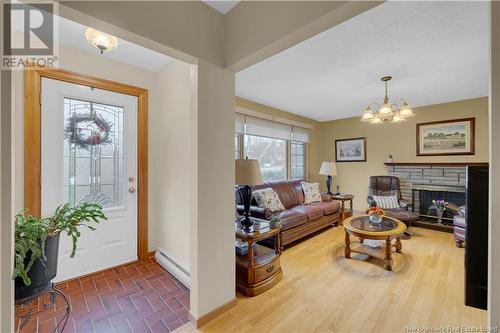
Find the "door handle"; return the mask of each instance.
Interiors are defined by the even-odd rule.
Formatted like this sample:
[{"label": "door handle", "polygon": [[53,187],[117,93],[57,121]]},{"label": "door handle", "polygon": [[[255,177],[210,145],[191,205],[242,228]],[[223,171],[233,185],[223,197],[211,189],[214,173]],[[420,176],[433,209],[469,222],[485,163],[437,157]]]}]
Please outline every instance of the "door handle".
[{"label": "door handle", "polygon": [[133,187],[130,187],[129,189],[129,193],[135,193],[136,191],[137,190]]}]

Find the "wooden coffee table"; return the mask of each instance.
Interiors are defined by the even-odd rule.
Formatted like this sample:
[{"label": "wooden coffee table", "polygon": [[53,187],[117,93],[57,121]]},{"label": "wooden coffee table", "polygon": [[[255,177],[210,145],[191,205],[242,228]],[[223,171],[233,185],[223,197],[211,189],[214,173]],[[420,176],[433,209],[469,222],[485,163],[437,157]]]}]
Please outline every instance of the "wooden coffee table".
[{"label": "wooden coffee table", "polygon": [[[401,253],[402,249],[401,238],[406,229],[406,225],[397,219],[385,216],[380,224],[374,224],[370,222],[367,215],[357,215],[348,218],[342,222],[345,230],[345,258],[351,258],[351,252],[360,253],[385,260],[385,269],[391,271],[393,262],[392,259],[392,247],[395,247],[397,253]],[[363,244],[365,239],[378,240],[385,240],[385,249],[379,248],[373,248]],[[359,238],[360,243],[351,248],[350,237],[351,235]],[[391,244],[393,239],[396,240],[395,244]]]}]

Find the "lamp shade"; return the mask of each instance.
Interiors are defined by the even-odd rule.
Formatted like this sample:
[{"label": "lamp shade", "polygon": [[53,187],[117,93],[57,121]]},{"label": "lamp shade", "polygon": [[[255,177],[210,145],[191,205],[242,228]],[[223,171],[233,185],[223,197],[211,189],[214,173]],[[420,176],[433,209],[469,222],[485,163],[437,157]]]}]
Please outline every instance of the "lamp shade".
[{"label": "lamp shade", "polygon": [[240,185],[257,185],[262,184],[262,180],[261,175],[260,168],[258,160],[252,159],[236,159],[235,162],[235,184]]},{"label": "lamp shade", "polygon": [[337,170],[336,163],[334,162],[324,161],[321,166],[319,173],[320,175],[335,176],[337,175]]}]

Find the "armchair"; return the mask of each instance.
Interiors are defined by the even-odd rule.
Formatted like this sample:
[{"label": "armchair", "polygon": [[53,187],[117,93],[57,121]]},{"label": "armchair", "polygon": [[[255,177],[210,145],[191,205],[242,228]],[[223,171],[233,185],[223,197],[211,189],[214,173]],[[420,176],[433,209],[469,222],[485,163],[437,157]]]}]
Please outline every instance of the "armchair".
[{"label": "armchair", "polygon": [[[411,205],[407,200],[403,199],[401,194],[399,178],[392,176],[371,176],[369,179],[367,202],[371,205],[378,205],[372,196],[396,196],[398,201],[399,207],[394,209],[384,209],[386,215],[397,219],[410,226],[412,221],[418,220],[419,217],[417,213],[411,211]],[[408,239],[412,236],[409,233],[405,232],[404,238]]]},{"label": "armchair", "polygon": [[466,208],[465,206],[461,206],[458,210],[458,214],[453,217],[453,225],[454,235],[457,247],[462,247],[464,246],[466,230],[467,225],[466,220]]}]

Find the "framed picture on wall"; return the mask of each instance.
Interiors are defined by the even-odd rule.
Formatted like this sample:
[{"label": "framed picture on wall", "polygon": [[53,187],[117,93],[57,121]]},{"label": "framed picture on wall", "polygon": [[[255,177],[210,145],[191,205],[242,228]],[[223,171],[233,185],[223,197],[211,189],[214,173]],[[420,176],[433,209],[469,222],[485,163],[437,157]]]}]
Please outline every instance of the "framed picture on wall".
[{"label": "framed picture on wall", "polygon": [[463,118],[457,119],[416,124],[416,152],[417,156],[434,156],[457,155],[474,155],[474,143],[475,118]]},{"label": "framed picture on wall", "polygon": [[366,162],[366,138],[362,137],[363,138],[359,138],[341,139],[335,140],[336,156],[336,162]]}]

